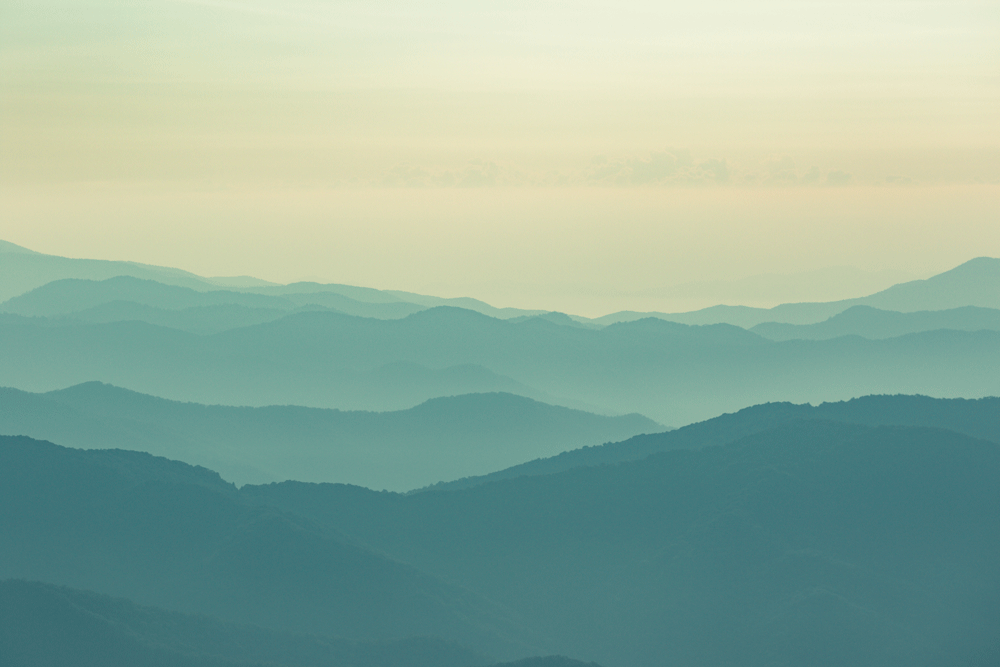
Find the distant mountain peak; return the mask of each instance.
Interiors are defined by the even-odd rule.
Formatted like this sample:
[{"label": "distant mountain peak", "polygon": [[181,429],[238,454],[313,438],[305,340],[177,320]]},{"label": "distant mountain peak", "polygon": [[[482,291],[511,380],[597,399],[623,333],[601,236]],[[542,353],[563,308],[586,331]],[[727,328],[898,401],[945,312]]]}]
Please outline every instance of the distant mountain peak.
[{"label": "distant mountain peak", "polygon": [[1000,258],[995,258],[987,256],[981,256],[965,262],[950,270],[937,275],[943,275],[974,272],[979,272],[985,270],[1000,274]]},{"label": "distant mountain peak", "polygon": [[36,255],[40,253],[34,251],[0,239],[0,254],[27,254]]}]

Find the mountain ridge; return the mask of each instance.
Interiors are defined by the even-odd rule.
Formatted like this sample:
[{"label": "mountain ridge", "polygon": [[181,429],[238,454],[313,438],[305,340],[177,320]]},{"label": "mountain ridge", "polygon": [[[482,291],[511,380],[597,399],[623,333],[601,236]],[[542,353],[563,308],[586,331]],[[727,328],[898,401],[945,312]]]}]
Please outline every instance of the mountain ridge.
[{"label": "mountain ridge", "polygon": [[[0,256],[0,303],[58,279],[104,279],[124,275],[154,280],[207,292],[223,288],[264,295],[288,295],[296,292],[311,293],[320,292],[370,304],[404,303],[421,308],[436,306],[456,306],[503,319],[549,315],[553,311],[498,308],[472,297],[443,298],[396,290],[384,290],[346,285],[302,282],[279,285],[246,276],[230,278],[205,278],[182,270],[128,262],[74,259],[45,255],[0,240]],[[946,309],[970,306],[1000,309],[1000,259],[983,256],[971,259],[953,268],[926,279],[903,282],[872,294],[840,301],[787,303],[767,309],[744,306],[719,305],[699,310],[677,313],[621,311],[594,318],[570,317],[579,322],[601,325],[650,317],[688,324],[713,324],[726,323],[746,328],[769,322],[789,324],[812,324],[829,318],[856,304],[903,312]]]},{"label": "mountain ridge", "polygon": [[142,453],[117,450],[80,451],[29,438],[0,436],[0,502],[6,510],[0,517],[0,578],[18,578],[82,588],[169,610],[213,616],[232,623],[259,625],[273,630],[332,635],[367,641],[434,635],[506,659],[542,654],[535,644],[538,638],[499,604],[360,545],[353,537],[284,510],[246,505],[232,485],[204,486],[205,473],[191,466]]},{"label": "mountain ridge", "polygon": [[1000,443],[1000,397],[975,399],[941,399],[924,396],[874,395],[836,402],[825,402],[817,406],[784,402],[757,405],[663,433],[638,435],[625,441],[582,448],[562,453],[550,458],[531,461],[487,475],[439,483],[413,492],[456,490],[516,477],[553,474],[579,467],[606,465],[639,460],[659,452],[724,445],[757,432],[789,421],[826,420],[866,426],[914,426],[942,428],[972,437]]},{"label": "mountain ridge", "polygon": [[97,382],[90,382],[40,395],[0,388],[0,433],[30,436],[84,449],[120,448],[147,452],[215,469],[237,485],[294,479],[309,481],[337,481],[402,491],[457,477],[470,470],[493,471],[549,453],[621,439],[637,433],[663,430],[660,425],[638,414],[608,417],[547,404],[509,393],[472,394],[434,398],[406,410],[393,412],[349,411],[294,406],[238,407],[171,401]]}]

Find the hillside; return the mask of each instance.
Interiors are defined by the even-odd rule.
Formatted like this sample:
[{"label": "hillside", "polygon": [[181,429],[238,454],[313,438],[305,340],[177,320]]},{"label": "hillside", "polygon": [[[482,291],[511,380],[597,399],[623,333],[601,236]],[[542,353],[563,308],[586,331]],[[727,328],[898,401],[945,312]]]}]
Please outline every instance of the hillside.
[{"label": "hillside", "polygon": [[[250,277],[222,278],[207,278],[177,269],[127,262],[68,258],[42,254],[0,240],[0,304],[55,282],[67,281],[74,284],[60,286],[52,291],[101,290],[105,287],[82,286],[77,283],[99,283],[124,277],[202,292],[240,292],[255,295],[260,299],[280,297],[299,305],[314,304],[365,317],[398,318],[430,307],[443,306],[460,307],[502,318],[539,314],[545,312],[512,308],[497,308],[473,298],[442,298],[401,291],[392,291],[333,284],[299,283],[280,285]],[[81,310],[64,298],[60,315]],[[43,301],[47,308],[58,302],[50,292]],[[38,295],[25,299],[20,308],[26,308]],[[100,304],[120,299],[106,297]]]},{"label": "hillside", "polygon": [[197,290],[206,290],[218,288],[212,281],[178,269],[145,265],[131,262],[66,258],[38,253],[6,243],[0,249],[0,303],[57,280],[70,279],[80,279],[98,281],[121,276],[129,276],[144,280],[153,280],[167,285],[182,286]]},{"label": "hillside", "polygon": [[[728,432],[751,432],[727,445],[660,452],[641,460],[500,481],[464,490],[400,495],[349,486],[292,482],[235,489],[210,471],[133,452],[72,450],[24,438],[0,439],[0,578],[16,577],[84,588],[175,611],[214,615],[228,623],[253,623],[281,633],[295,631],[367,641],[434,635],[507,660],[554,652],[615,667],[678,664],[889,666],[917,664],[993,664],[1000,635],[1000,574],[993,565],[1000,541],[999,445],[945,430],[925,427],[876,427],[806,419],[773,424],[749,411],[729,416]],[[976,423],[978,406],[938,407],[958,422]],[[854,414],[879,413],[886,399],[877,397]],[[911,402],[900,413],[935,413]]]},{"label": "hillside", "polygon": [[367,549],[342,534],[288,513],[242,504],[236,490],[210,471],[136,452],[73,450],[26,438],[0,437],[0,578],[28,579],[85,589],[175,611],[212,615],[230,622],[259,625],[274,630],[327,635],[369,641],[434,635],[503,660],[542,654],[533,635],[511,613],[473,593]]},{"label": "hillside", "polygon": [[884,339],[916,333],[947,329],[963,331],[1000,330],[1000,310],[968,306],[956,309],[899,313],[860,305],[854,306],[822,322],[806,325],[796,325],[771,322],[754,326],[750,330],[768,339],[778,341],[798,339],[825,340],[841,336],[854,335],[870,339]]},{"label": "hillside", "polygon": [[1000,542],[999,490],[1000,446],[939,429],[860,426],[821,421],[792,421],[721,447],[663,452],[640,461],[570,470],[559,474],[504,480],[465,490],[395,496],[335,485],[286,484],[243,488],[240,495],[301,514],[359,539],[421,569],[443,574],[516,610],[563,651],[567,647],[607,665],[791,665],[882,666],[921,664],[994,664],[1000,623],[1000,571],[993,565]]},{"label": "hillside", "polygon": [[866,306],[886,311],[911,312],[946,310],[968,307],[1000,309],[1000,258],[979,257],[931,278],[898,284],[880,292],[867,296],[831,302],[781,304],[772,308],[721,305],[684,313],[639,313],[623,311],[598,318],[594,321],[603,324],[632,321],[646,317],[653,317],[686,324],[699,325],[726,323],[747,328],[766,323],[805,325],[819,323],[855,306]]},{"label": "hillside", "polygon": [[747,436],[794,421],[823,420],[870,426],[916,426],[940,428],[1000,444],[1000,398],[993,397],[974,400],[962,399],[937,399],[924,396],[882,395],[867,396],[840,402],[821,404],[817,406],[776,403],[757,405],[668,432],[639,435],[624,441],[568,451],[555,456],[531,461],[483,476],[465,478],[439,484],[421,490],[450,490],[477,486],[487,482],[523,476],[546,475],[583,466],[603,465],[638,460],[659,452],[682,449],[697,449],[728,444]]},{"label": "hillside", "polygon": [[55,280],[0,304],[0,311],[18,315],[52,317],[98,323],[135,320],[197,333],[215,333],[229,329],[272,321],[286,315],[304,310],[331,310],[361,317],[388,319],[400,318],[426,308],[419,305],[394,299],[374,302],[359,301],[334,292],[317,290],[300,292],[280,290],[275,294],[261,294],[245,290],[205,289],[200,290],[126,276],[119,276],[98,281],[75,279]]},{"label": "hillside", "polygon": [[97,324],[136,321],[201,335],[210,335],[236,328],[270,322],[288,315],[291,311],[269,308],[255,308],[233,304],[224,304],[192,307],[175,310],[164,309],[125,301],[113,301],[58,317],[57,319]]},{"label": "hillside", "polygon": [[426,638],[381,642],[357,642],[327,637],[294,634],[226,623],[204,616],[172,612],[137,605],[127,600],[59,586],[18,580],[0,581],[0,664],[22,667],[47,667],[70,664],[79,667],[262,667],[266,665],[274,667],[368,667],[374,664],[390,667],[477,667],[489,663],[487,659],[457,645]]},{"label": "hillside", "polygon": [[312,409],[289,406],[242,408],[173,402],[98,383],[89,383],[41,395],[0,388],[0,434],[29,436],[79,448],[116,448],[141,451],[215,469],[227,480],[240,484],[288,480],[350,483],[377,489],[403,491],[445,480],[491,472],[530,460],[585,446],[623,440],[637,434],[663,431],[663,427],[639,415],[609,417],[540,403],[524,397],[499,393],[437,398],[405,411],[383,413]]},{"label": "hillside", "polygon": [[510,322],[455,308],[432,308],[395,321],[360,318],[329,312],[302,312],[271,322],[203,337],[132,321],[97,325],[0,315],[0,344],[8,353],[0,357],[0,384],[39,393],[95,380],[170,399],[212,404],[263,406],[288,404],[354,410],[400,410],[439,396],[502,391],[527,396],[543,402],[614,414],[639,412],[660,423],[676,425],[694,422],[756,403],[776,401],[815,402],[839,400],[877,392],[975,397],[1000,394],[1000,375],[990,370],[1000,367],[1000,332],[933,331],[877,341],[848,337],[824,341],[770,341],[729,324],[697,327],[651,319],[614,325],[598,330],[564,326],[540,318]]}]

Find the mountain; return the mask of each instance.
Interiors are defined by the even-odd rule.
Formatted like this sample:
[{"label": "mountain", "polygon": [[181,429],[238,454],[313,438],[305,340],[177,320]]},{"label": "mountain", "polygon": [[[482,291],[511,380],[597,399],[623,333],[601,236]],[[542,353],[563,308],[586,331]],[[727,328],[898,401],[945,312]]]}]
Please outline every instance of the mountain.
[{"label": "mountain", "polygon": [[725,445],[745,437],[792,422],[807,420],[822,420],[870,426],[915,426],[939,428],[1000,444],[1000,398],[992,397],[974,400],[962,399],[937,399],[924,396],[883,395],[862,397],[846,401],[812,406],[807,404],[775,403],[752,406],[731,414],[727,414],[667,432],[639,435],[624,441],[566,451],[552,457],[538,459],[482,476],[464,478],[437,484],[420,491],[468,488],[489,482],[523,476],[548,475],[579,467],[604,465],[640,460],[658,452]]},{"label": "mountain", "polygon": [[227,305],[290,311],[296,307],[295,303],[279,297],[225,290],[202,291],[129,276],[119,276],[100,281],[71,279],[53,281],[7,301],[2,306],[4,312],[20,315],[49,317],[70,314],[108,304],[125,302],[165,310],[180,310],[185,308]]},{"label": "mountain", "polygon": [[29,254],[27,255],[39,254],[31,250],[6,241],[0,240],[0,254]]},{"label": "mountain", "polygon": [[146,280],[153,280],[169,285],[189,287],[198,290],[217,289],[212,281],[178,269],[153,266],[129,262],[83,259],[73,259],[38,253],[5,242],[0,248],[0,303],[54,281],[71,278],[93,280],[103,280],[120,276],[129,276]]},{"label": "mountain", "polygon": [[795,324],[809,324],[825,320],[850,307],[842,302],[781,304],[772,308],[762,308],[738,305],[717,305],[689,312],[673,313],[624,311],[613,313],[593,319],[597,324],[607,325],[637,321],[643,319],[652,318],[694,326],[700,326],[726,324],[749,329],[759,324],[773,322]]},{"label": "mountain", "polygon": [[0,384],[39,393],[94,380],[165,398],[211,404],[263,406],[288,404],[356,410],[400,410],[439,396],[502,391],[527,396],[544,402],[612,414],[640,412],[660,423],[676,425],[694,422],[756,403],[775,401],[829,401],[876,393],[930,394],[973,397],[1000,394],[1000,332],[933,331],[876,341],[847,337],[823,341],[769,341],[733,325],[690,326],[654,319],[618,324],[596,330],[562,325],[539,318],[511,322],[456,308],[431,308],[397,320],[361,318],[325,311],[301,312],[270,322],[203,337],[134,321],[94,325],[0,314]]},{"label": "mountain", "polygon": [[955,268],[927,279],[902,283],[859,300],[860,304],[887,310],[906,312],[949,309],[964,306],[973,306],[1000,310],[1000,258],[980,257],[971,260]]},{"label": "mountain", "polygon": [[425,308],[418,305],[401,301],[371,302],[358,301],[336,293],[323,291],[283,293],[279,296],[245,291],[216,289],[200,290],[126,276],[119,276],[98,281],[75,279],[55,280],[0,304],[0,311],[25,316],[57,317],[96,323],[136,320],[202,334],[208,334],[248,325],[268,322],[301,310],[327,309],[358,316],[390,319],[403,317]]},{"label": "mountain", "polygon": [[499,481],[468,489],[403,495],[381,494],[347,486],[288,483],[240,489],[240,496],[308,517],[427,572],[445,576],[514,610],[554,643],[554,648],[609,665],[791,665],[870,666],[970,664],[993,665],[1000,656],[1000,572],[994,562],[1000,543],[1000,445],[939,429],[920,427],[876,427],[801,419],[751,434],[727,445],[661,452],[637,461]]},{"label": "mountain", "polygon": [[525,658],[517,661],[495,665],[494,667],[596,667],[596,663],[586,663],[561,656],[546,656],[542,657],[537,657]]},{"label": "mountain", "polygon": [[176,310],[168,310],[126,301],[114,301],[71,313],[59,318],[97,324],[133,321],[143,322],[162,327],[170,328],[200,335],[209,335],[236,328],[270,322],[288,315],[290,311],[266,308],[254,308],[232,304],[225,304],[193,307]]},{"label": "mountain", "polygon": [[[287,641],[305,651],[345,646],[322,638],[338,635],[354,642],[387,642],[411,636],[439,637],[506,660],[554,652],[615,667],[669,664],[783,666],[823,664],[835,667],[967,664],[990,666],[1000,657],[1000,573],[994,563],[1000,544],[1000,445],[939,428],[876,426],[797,418],[774,424],[753,410],[727,416],[729,434],[749,433],[725,445],[658,452],[639,460],[505,480],[466,489],[404,495],[336,484],[282,483],[236,489],[209,471],[135,452],[73,450],[25,438],[0,437],[0,576],[83,588],[168,610],[137,610],[120,601],[71,601],[87,610],[88,636],[121,638],[170,651],[181,644],[198,649],[219,626],[185,616],[159,623],[167,612],[207,614],[221,619],[224,632],[211,642],[211,659],[240,661],[240,655],[227,653],[242,635],[231,623],[267,627],[256,642]],[[897,412],[992,429],[982,405],[903,402]],[[876,415],[897,397],[876,397],[872,403],[830,408]],[[574,663],[556,657],[523,663],[560,667]],[[293,641],[286,632],[320,635]]]},{"label": "mountain", "polygon": [[238,485],[285,480],[343,482],[380,489],[403,491],[440,481],[491,472],[543,456],[663,430],[661,426],[639,415],[609,417],[540,403],[524,397],[498,393],[437,398],[405,411],[383,413],[330,410],[283,406],[257,408],[214,406],[169,401],[98,383],[89,383],[41,395],[0,388],[0,433],[49,440],[66,446],[89,449],[118,448],[145,452],[211,468]]},{"label": "mountain", "polygon": [[778,341],[798,339],[825,340],[841,336],[855,335],[870,339],[884,339],[915,333],[945,329],[965,331],[1000,330],[1000,310],[968,306],[956,309],[899,313],[858,305],[850,308],[822,322],[805,325],[784,324],[772,322],[755,325],[750,330],[768,339]]},{"label": "mountain", "polygon": [[[55,281],[70,279],[97,281],[126,276],[204,291],[241,291],[266,296],[285,297],[299,305],[317,305],[364,317],[399,318],[424,309],[443,306],[462,308],[500,319],[559,316],[543,311],[495,307],[473,298],[442,298],[395,290],[384,290],[344,285],[305,282],[279,285],[248,277],[224,278],[204,278],[181,270],[123,262],[63,258],[34,252],[0,240],[0,303]],[[862,305],[883,310],[906,312],[948,310],[969,306],[1000,310],[1000,258],[979,257],[928,279],[902,283],[868,296],[832,302],[783,304],[769,309],[740,306],[721,305],[685,313],[634,312],[624,311],[593,319],[572,316],[569,321],[596,327],[652,317],[689,325],[729,324],[746,328],[766,323],[806,325],[824,321],[854,306]]]},{"label": "mountain", "polygon": [[766,323],[804,325],[822,322],[854,306],[861,306],[908,313],[913,312],[957,309],[969,306],[990,309],[1000,309],[1000,258],[981,257],[969,261],[955,268],[927,279],[902,283],[868,296],[832,302],[783,304],[769,309],[722,305],[685,313],[638,313],[626,311],[607,315],[593,320],[603,325],[651,317],[687,324],[700,325],[725,323],[747,328]]},{"label": "mountain", "polygon": [[[117,278],[129,277],[147,282],[154,281],[169,286],[204,292],[243,292],[257,295],[259,299],[281,297],[297,305],[318,305],[364,317],[397,318],[431,307],[440,306],[460,307],[502,318],[540,314],[544,312],[511,308],[496,308],[479,300],[468,298],[443,298],[398,291],[390,291],[334,284],[300,283],[278,285],[250,277],[206,278],[182,270],[125,262],[67,258],[37,253],[0,240],[0,304],[55,282],[98,283]],[[103,288],[70,284],[52,288],[41,296],[32,297],[15,307],[22,309],[35,306],[36,299],[42,300],[44,307],[51,307],[53,296],[88,290],[92,292]],[[72,300],[63,299],[61,315],[83,309],[73,306]],[[100,304],[121,299],[105,297]],[[140,304],[166,307],[139,300]]]},{"label": "mountain", "polygon": [[352,538],[289,513],[243,503],[236,490],[210,471],[140,453],[117,450],[86,451],[69,449],[27,438],[0,437],[0,578],[26,579],[90,590],[173,611],[211,615],[230,622],[257,625],[279,631],[337,636],[355,640],[378,641],[433,635],[503,660],[541,654],[536,636],[504,608],[472,592],[367,549]]},{"label": "mountain", "polygon": [[477,667],[489,663],[487,659],[467,649],[440,640],[425,638],[380,642],[359,642],[320,636],[295,634],[222,622],[208,617],[139,606],[125,599],[36,582],[9,580],[0,582],[0,664],[22,667],[50,667],[56,665],[73,665],[79,667],[247,667],[268,665],[274,667],[367,667],[376,664],[388,667]]}]

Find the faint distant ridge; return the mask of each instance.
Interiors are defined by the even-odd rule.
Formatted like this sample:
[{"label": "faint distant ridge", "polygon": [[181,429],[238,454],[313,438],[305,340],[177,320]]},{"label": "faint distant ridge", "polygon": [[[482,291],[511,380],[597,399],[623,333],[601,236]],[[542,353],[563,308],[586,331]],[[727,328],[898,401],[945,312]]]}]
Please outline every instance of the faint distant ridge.
[{"label": "faint distant ridge", "polygon": [[0,254],[24,254],[35,255],[40,254],[31,250],[6,241],[0,240]]},{"label": "faint distant ridge", "polygon": [[502,319],[541,314],[547,311],[510,308],[497,308],[479,300],[467,297],[449,298],[422,295],[404,291],[386,290],[345,285],[304,282],[280,285],[249,276],[223,277],[203,277],[183,270],[131,262],[68,258],[38,253],[4,241],[0,241],[0,304],[54,281],[72,279],[98,282],[120,277],[149,280],[202,292],[219,291],[238,291],[288,299],[300,307],[311,305],[336,309],[353,315],[384,318],[401,317],[426,308],[445,305],[469,309]]},{"label": "faint distant ridge", "polygon": [[201,291],[237,291],[291,299],[300,308],[306,305],[324,307],[364,317],[399,318],[427,308],[449,306],[470,310],[500,319],[543,319],[560,325],[597,327],[651,317],[686,324],[728,324],[749,328],[763,323],[810,324],[820,322],[858,305],[899,312],[933,311],[966,307],[1000,309],[1000,258],[979,257],[931,278],[902,283],[868,296],[832,302],[787,303],[768,309],[745,306],[718,305],[696,311],[677,313],[623,311],[592,319],[547,311],[497,307],[470,297],[444,298],[397,290],[386,290],[346,285],[302,282],[280,285],[248,276],[208,278],[177,269],[128,262],[66,258],[41,254],[5,241],[0,241],[0,303],[57,280],[70,279],[101,281],[120,276],[128,276]]},{"label": "faint distant ridge", "polygon": [[899,312],[934,311],[972,306],[981,308],[1000,309],[1000,259],[980,256],[952,269],[926,279],[902,283],[868,296],[831,302],[789,303],[766,309],[743,306],[720,305],[684,313],[644,313],[625,311],[596,318],[595,322],[605,324],[653,317],[686,324],[705,324],[728,323],[747,328],[766,323],[775,323],[805,325],[820,322],[858,305]]},{"label": "faint distant ridge", "polygon": [[828,319],[814,324],[798,325],[773,322],[762,323],[751,328],[752,332],[774,341],[798,340],[827,340],[842,336],[855,335],[874,340],[891,338],[914,333],[946,329],[956,331],[1000,330],[1000,310],[970,306],[941,310],[927,310],[911,312],[901,312],[882,310],[865,305],[856,305]]},{"label": "faint distant ridge", "polygon": [[259,308],[290,310],[297,306],[291,301],[278,297],[227,290],[203,291],[132,276],[117,276],[101,281],[74,279],[64,279],[50,282],[27,293],[13,298],[2,304],[2,311],[20,315],[49,317],[68,314],[115,302],[127,302],[169,310],[179,310],[192,307],[228,304]]},{"label": "faint distant ridge", "polygon": [[72,278],[94,280],[103,280],[120,276],[128,276],[200,290],[218,289],[217,285],[210,280],[179,269],[141,264],[133,262],[68,258],[38,253],[0,240],[0,297],[0,303],[56,280]]},{"label": "faint distant ridge", "polygon": [[873,295],[856,300],[860,304],[890,310],[909,312],[928,310],[939,310],[963,306],[973,306],[996,309],[1000,307],[1000,258],[980,257],[964,263],[955,268],[927,279],[912,281],[895,285]]}]

